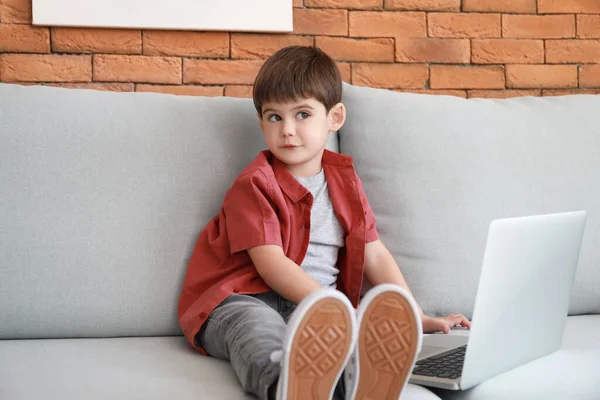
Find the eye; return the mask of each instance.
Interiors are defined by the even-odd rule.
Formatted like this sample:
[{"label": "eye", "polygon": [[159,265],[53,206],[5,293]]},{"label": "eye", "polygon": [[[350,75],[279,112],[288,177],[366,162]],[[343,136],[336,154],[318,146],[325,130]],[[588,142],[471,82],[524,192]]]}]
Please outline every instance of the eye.
[{"label": "eye", "polygon": [[268,117],[268,121],[275,122],[282,120],[280,119],[282,118],[278,115],[276,114],[272,114]]},{"label": "eye", "polygon": [[305,119],[309,117],[310,115],[306,112],[299,112],[297,115],[298,118],[301,119]]}]

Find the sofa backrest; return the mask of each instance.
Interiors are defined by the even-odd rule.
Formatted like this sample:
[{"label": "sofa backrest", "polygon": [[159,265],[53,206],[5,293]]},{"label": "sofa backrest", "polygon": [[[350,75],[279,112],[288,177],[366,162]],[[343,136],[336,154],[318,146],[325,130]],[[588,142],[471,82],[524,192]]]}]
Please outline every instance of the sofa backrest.
[{"label": "sofa backrest", "polygon": [[[181,334],[176,319],[177,302],[188,259],[199,231],[216,213],[233,179],[265,146],[250,99],[186,97],[146,93],[118,93],[0,84],[0,338],[145,336]],[[451,312],[472,312],[489,221],[494,218],[585,209],[589,214],[569,313],[600,313],[600,128],[600,96],[576,96],[498,100],[466,100],[454,97],[405,94],[344,85],[344,99],[349,117],[340,134],[340,152],[352,155],[377,219],[380,235],[400,265],[420,305],[433,316]],[[337,151],[337,136],[332,135],[329,148]]]},{"label": "sofa backrest", "polygon": [[[251,99],[187,97],[146,93],[120,93],[0,84],[0,338],[87,337],[174,335],[180,334],[176,316],[176,308],[187,263],[198,234],[205,224],[218,213],[224,195],[236,176],[265,146]],[[329,148],[337,151],[337,135],[332,135]]]},{"label": "sofa backrest", "polygon": [[[465,99],[446,96],[420,95],[345,85],[343,99],[348,111],[348,120],[340,132],[340,151],[352,156],[377,219],[380,236],[397,260],[417,300],[426,312],[433,315],[461,312],[470,316],[473,309],[489,224],[491,219],[587,209],[588,217],[570,307],[570,314],[600,313],[600,96],[528,97],[499,100],[485,99]],[[539,276],[539,284],[544,285],[544,276]]]}]

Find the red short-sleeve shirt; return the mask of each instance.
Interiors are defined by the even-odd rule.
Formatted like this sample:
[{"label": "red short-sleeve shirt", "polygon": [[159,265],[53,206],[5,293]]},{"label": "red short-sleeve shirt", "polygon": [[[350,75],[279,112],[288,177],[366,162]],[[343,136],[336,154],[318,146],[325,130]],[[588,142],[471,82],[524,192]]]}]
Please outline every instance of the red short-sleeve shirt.
[{"label": "red short-sleeve shirt", "polygon": [[[194,348],[203,354],[207,354],[193,339],[213,309],[232,293],[254,294],[271,290],[259,275],[246,250],[256,246],[269,244],[281,246],[285,255],[300,266],[304,258],[309,244],[310,218],[313,198],[310,192],[294,178],[283,163],[266,150],[258,154],[256,158],[236,179],[226,195],[220,213],[207,224],[197,240],[186,274],[178,308],[179,323],[187,339]],[[362,184],[354,169],[351,157],[325,150],[322,162],[334,211],[344,230],[345,244],[339,253],[337,266],[339,270],[337,288],[347,295],[353,305],[357,307],[364,274],[365,244],[378,239],[375,218],[363,190]]]}]

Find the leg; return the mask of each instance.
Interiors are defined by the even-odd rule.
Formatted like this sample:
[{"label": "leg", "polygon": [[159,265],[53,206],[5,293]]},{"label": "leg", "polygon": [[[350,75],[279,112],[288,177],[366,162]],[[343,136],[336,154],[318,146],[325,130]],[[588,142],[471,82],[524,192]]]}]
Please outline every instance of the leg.
[{"label": "leg", "polygon": [[271,354],[277,350],[281,350],[286,328],[283,318],[272,308],[266,303],[252,296],[244,295],[232,295],[213,311],[198,336],[203,346],[211,356],[230,361],[235,372],[244,390],[255,395],[262,400],[267,400],[269,388],[276,382],[280,373],[280,364],[270,360]]},{"label": "leg", "polygon": [[278,389],[278,399],[297,400],[330,400],[334,394],[334,390],[356,340],[356,322],[353,308],[347,298],[339,292],[329,289],[325,289],[311,293],[301,302],[291,315],[283,345],[283,356],[282,369]]},{"label": "leg", "polygon": [[354,400],[398,400],[407,383],[421,346],[422,334],[422,325],[416,305],[409,294],[396,285],[380,285],[375,287],[365,296],[358,309],[359,332],[356,350],[349,365],[349,372],[354,375],[351,379],[353,386],[346,389],[350,392],[347,398]]}]

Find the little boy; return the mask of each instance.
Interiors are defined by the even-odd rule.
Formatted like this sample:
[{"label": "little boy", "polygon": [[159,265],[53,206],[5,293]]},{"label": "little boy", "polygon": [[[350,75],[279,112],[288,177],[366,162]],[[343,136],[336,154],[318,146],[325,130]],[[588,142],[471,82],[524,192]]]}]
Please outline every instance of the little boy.
[{"label": "little boy", "polygon": [[[343,127],[347,111],[341,102],[342,84],[339,71],[334,61],[318,48],[293,46],[279,50],[264,63],[254,82],[253,99],[268,149],[260,153],[236,179],[226,195],[220,212],[201,232],[188,267],[178,309],[179,322],[190,344],[201,353],[230,361],[245,391],[261,399],[330,400],[338,385],[347,399],[366,399],[397,400],[406,384],[420,347],[422,332],[449,331],[454,324],[469,327],[469,321],[459,313],[438,319],[426,316],[416,304],[397,264],[378,236],[375,219],[350,157],[325,150],[329,135]],[[358,304],[364,276],[375,286]]]}]

